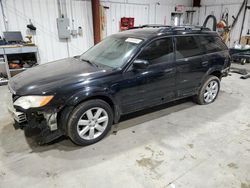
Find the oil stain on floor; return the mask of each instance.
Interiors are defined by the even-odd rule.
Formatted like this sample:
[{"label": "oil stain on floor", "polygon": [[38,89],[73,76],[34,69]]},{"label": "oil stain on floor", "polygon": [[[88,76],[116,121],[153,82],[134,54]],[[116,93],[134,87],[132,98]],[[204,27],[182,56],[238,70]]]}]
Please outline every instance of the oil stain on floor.
[{"label": "oil stain on floor", "polygon": [[227,166],[234,169],[238,169],[238,168],[237,164],[233,163],[229,163]]},{"label": "oil stain on floor", "polygon": [[145,149],[145,150],[150,152],[151,153],[149,157],[143,157],[146,155],[140,156],[143,158],[136,160],[137,165],[140,167],[145,168],[149,170],[149,173],[153,179],[157,179],[161,176],[160,175],[157,171],[157,169],[164,161],[163,156],[164,158],[164,154],[161,150],[159,151],[154,151],[150,146],[146,146]]}]

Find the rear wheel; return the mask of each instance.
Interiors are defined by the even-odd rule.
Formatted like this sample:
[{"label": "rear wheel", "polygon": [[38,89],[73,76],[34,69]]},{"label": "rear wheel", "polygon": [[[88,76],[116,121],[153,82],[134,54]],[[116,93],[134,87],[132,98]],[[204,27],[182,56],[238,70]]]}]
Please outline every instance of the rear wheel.
[{"label": "rear wheel", "polygon": [[240,62],[242,65],[246,64],[247,60],[247,59],[242,58],[240,61]]},{"label": "rear wheel", "polygon": [[83,103],[77,106],[73,111],[69,119],[68,126],[68,134],[72,141],[78,145],[87,145],[95,143],[104,138],[110,129],[112,125],[113,119],[113,115],[111,107],[105,101],[101,100],[91,100]]},{"label": "rear wheel", "polygon": [[197,94],[194,98],[195,102],[202,105],[206,104],[210,104],[210,103],[214,102],[218,95],[220,88],[220,81],[218,77],[212,75],[207,78],[207,79],[203,84],[200,89],[198,95]]}]

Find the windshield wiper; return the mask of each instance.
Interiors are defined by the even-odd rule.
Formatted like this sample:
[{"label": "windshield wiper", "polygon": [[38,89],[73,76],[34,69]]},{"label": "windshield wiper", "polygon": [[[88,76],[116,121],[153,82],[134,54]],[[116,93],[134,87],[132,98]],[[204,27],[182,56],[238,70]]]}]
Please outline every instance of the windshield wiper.
[{"label": "windshield wiper", "polygon": [[98,67],[98,65],[94,63],[89,60],[85,59],[81,59],[79,60],[84,61],[92,65],[93,66]]}]

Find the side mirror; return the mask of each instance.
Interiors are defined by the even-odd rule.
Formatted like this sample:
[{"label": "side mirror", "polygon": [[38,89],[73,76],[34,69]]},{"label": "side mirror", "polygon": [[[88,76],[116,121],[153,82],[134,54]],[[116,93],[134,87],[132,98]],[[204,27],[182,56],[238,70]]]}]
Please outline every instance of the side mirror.
[{"label": "side mirror", "polygon": [[149,63],[147,60],[137,59],[133,62],[133,67],[136,69],[146,69],[148,67]]}]

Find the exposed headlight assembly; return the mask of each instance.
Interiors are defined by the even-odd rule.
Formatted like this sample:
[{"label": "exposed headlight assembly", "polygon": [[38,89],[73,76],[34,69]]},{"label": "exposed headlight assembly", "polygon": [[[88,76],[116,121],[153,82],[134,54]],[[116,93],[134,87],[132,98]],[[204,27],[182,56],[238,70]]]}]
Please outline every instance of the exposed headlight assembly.
[{"label": "exposed headlight assembly", "polygon": [[54,96],[24,96],[19,98],[14,102],[15,107],[16,106],[19,106],[23,108],[23,109],[27,109],[32,108],[42,107],[49,103],[53,97]]}]

